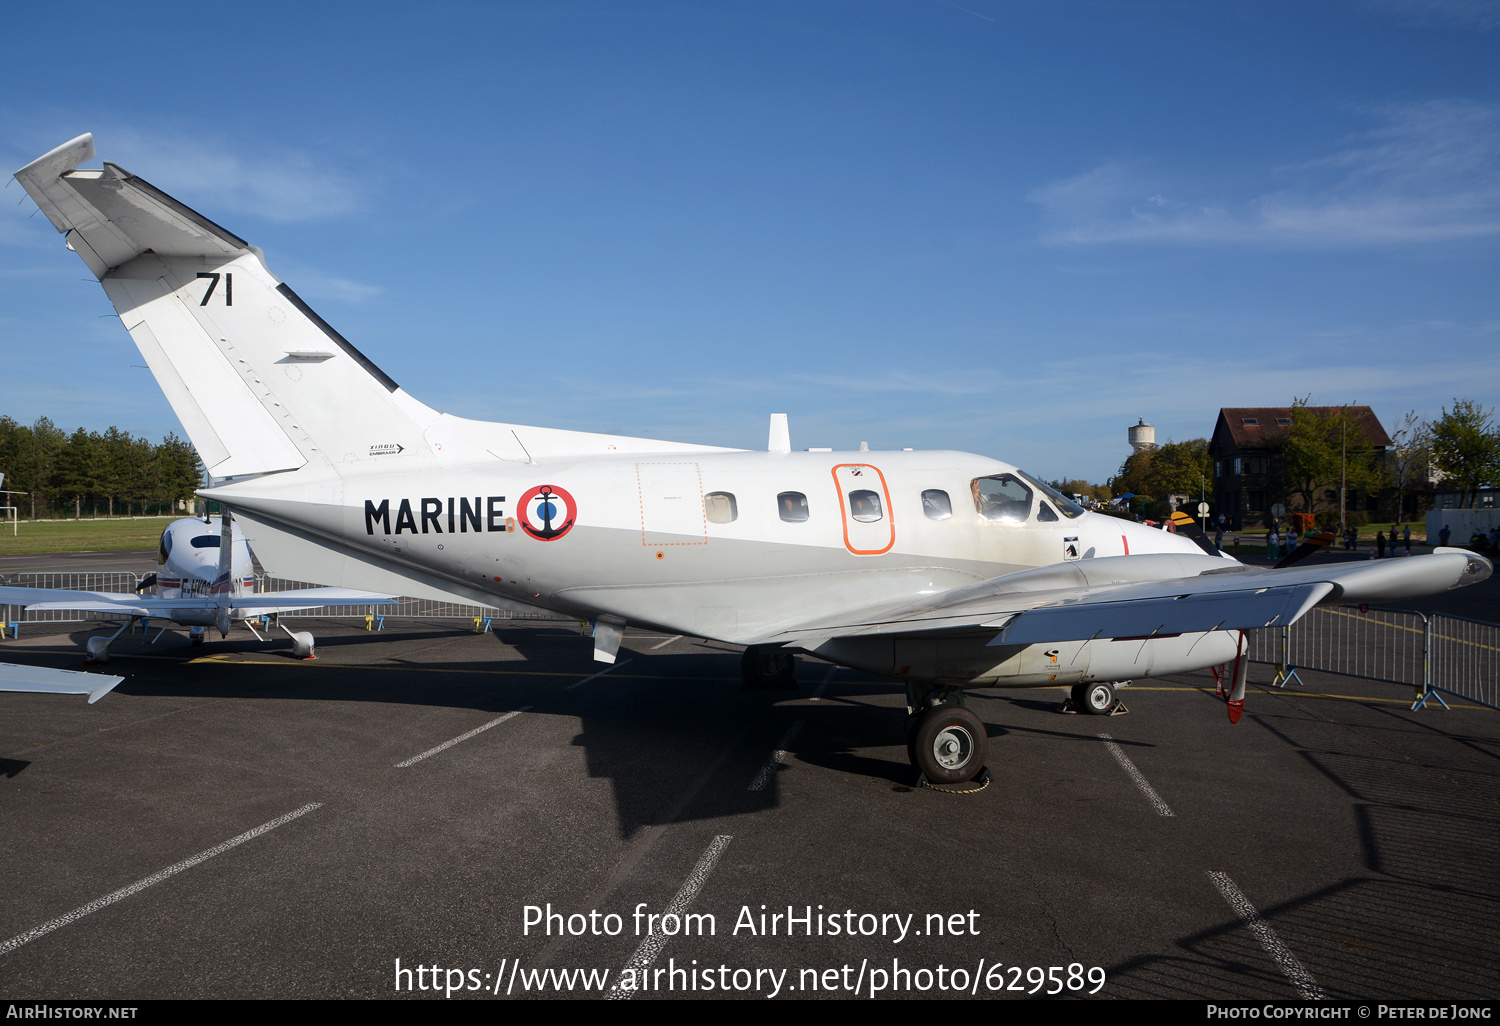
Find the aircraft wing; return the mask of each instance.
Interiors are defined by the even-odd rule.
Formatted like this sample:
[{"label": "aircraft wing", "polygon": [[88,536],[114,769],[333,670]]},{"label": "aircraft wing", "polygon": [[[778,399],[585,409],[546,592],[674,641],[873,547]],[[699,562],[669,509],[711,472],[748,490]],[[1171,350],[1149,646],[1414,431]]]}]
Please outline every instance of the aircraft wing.
[{"label": "aircraft wing", "polygon": [[261,613],[282,612],[326,606],[365,605],[381,606],[399,604],[399,598],[391,595],[338,587],[319,587],[314,588],[240,595],[231,597],[231,607],[236,613],[245,612]]},{"label": "aircraft wing", "polygon": [[49,668],[0,663],[0,691],[61,694],[88,694],[88,704],[96,702],[122,681],[124,677]]},{"label": "aircraft wing", "polygon": [[131,593],[109,593],[55,589],[0,587],[0,604],[21,606],[28,609],[43,610],[74,610],[151,617],[167,617],[171,608],[199,607],[208,604],[203,600],[168,600],[153,596],[143,596]]},{"label": "aircraft wing", "polygon": [[1290,625],[1315,605],[1383,602],[1432,594],[1484,580],[1493,572],[1489,560],[1465,550],[1449,548],[1427,555],[1391,560],[1323,564],[1282,569],[1250,567],[1215,556],[1153,554],[1080,560],[1022,571],[953,590],[898,608],[873,609],[814,622],[761,640],[810,650],[833,638],[995,629],[994,645],[1016,645],[1102,638],[1130,638]]},{"label": "aircraft wing", "polygon": [[[171,598],[120,593],[0,587],[0,604],[16,605],[35,610],[73,610],[172,619],[178,613],[219,608],[214,596]],[[230,608],[237,612],[274,612],[334,605],[392,605],[399,601],[395,596],[344,588],[314,588],[288,591],[230,596]]]}]

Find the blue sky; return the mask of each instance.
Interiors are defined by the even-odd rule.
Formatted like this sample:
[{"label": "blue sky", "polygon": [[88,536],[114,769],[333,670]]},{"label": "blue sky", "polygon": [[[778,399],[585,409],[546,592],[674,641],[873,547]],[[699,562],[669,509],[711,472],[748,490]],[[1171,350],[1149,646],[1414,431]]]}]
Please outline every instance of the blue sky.
[{"label": "blue sky", "polygon": [[[1208,435],[1219,406],[1367,402],[1390,428],[1411,408],[1431,417],[1456,396],[1498,405],[1500,373],[1500,10],[1498,0],[1309,0],[1249,3],[944,0],[630,3],[152,5],[148,14],[111,5],[28,5],[8,11],[0,51],[0,166],[12,170],[80,132],[93,131],[100,152],[265,249],[274,270],[409,391],[431,406],[468,416],[762,448],[770,412],[789,413],[794,446],[957,448],[997,456],[1049,477],[1107,478],[1128,452],[1125,429],[1143,416],[1164,440]],[[15,184],[0,195],[0,414],[158,436],[179,426],[98,286]]]}]

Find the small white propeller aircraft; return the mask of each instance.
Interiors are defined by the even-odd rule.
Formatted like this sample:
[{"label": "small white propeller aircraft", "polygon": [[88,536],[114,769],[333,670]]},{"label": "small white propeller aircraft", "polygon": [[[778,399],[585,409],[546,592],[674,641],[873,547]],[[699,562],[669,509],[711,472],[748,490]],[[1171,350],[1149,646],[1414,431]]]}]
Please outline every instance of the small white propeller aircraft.
[{"label": "small white propeller aircraft", "polygon": [[[161,618],[189,627],[189,636],[196,645],[203,641],[205,627],[213,627],[226,637],[233,621],[252,617],[334,605],[387,605],[397,601],[394,596],[342,588],[318,588],[256,593],[251,549],[230,514],[219,518],[185,518],[170,523],[162,533],[158,550],[159,571],[142,581],[141,591],[155,584],[157,595],[131,594],[55,589],[0,587],[0,605],[17,605],[29,610],[74,610],[125,615],[125,623],[112,635],[91,637],[86,644],[86,661],[107,663],[110,645],[140,619]],[[280,624],[293,641],[293,653],[299,658],[314,658],[315,638],[308,632],[294,632]],[[8,687],[0,675],[0,690],[56,691],[56,688]]]},{"label": "small white propeller aircraft", "polygon": [[260,250],[115,164],[79,170],[96,152],[85,134],[25,166],[15,176],[100,281],[208,468],[212,485],[201,493],[231,508],[266,568],[321,583],[520,609],[547,609],[594,621],[595,658],[613,662],[626,623],[743,645],[746,682],[774,686],[792,683],[793,651],[907,681],[910,758],[930,782],[957,783],[977,775],[988,753],[985,727],[963,704],[964,687],[1071,687],[1087,711],[1111,711],[1115,682],[1236,663],[1230,711],[1236,719],[1245,686],[1242,630],[1291,623],[1316,604],[1376,602],[1436,592],[1489,577],[1490,563],[1461,549],[1385,563],[1253,569],[1166,532],[1089,512],[1009,463],[961,452],[793,452],[785,416],[774,415],[766,452],[470,420],[438,412],[410,396],[276,277]]}]

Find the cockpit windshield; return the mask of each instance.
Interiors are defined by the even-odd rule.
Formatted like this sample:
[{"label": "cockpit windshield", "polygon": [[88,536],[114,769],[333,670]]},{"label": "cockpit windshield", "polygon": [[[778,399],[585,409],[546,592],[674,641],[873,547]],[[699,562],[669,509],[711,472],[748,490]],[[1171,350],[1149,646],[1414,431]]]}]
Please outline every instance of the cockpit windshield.
[{"label": "cockpit windshield", "polygon": [[1061,492],[1024,471],[1017,471],[1021,476],[1050,498],[1065,517],[1072,519],[1087,511],[1081,506],[1061,493]]}]

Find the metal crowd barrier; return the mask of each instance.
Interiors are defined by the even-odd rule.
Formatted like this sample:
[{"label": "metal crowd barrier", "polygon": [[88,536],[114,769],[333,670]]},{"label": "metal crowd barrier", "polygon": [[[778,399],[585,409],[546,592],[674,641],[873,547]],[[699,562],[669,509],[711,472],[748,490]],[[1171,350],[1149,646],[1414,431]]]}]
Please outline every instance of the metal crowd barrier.
[{"label": "metal crowd barrier", "polygon": [[1297,670],[1310,670],[1411,686],[1419,692],[1411,708],[1420,709],[1432,698],[1447,708],[1443,693],[1500,710],[1500,625],[1440,614],[1347,607],[1318,607],[1293,626],[1248,632],[1250,661],[1276,666],[1274,685],[1283,687],[1291,681],[1302,682]]},{"label": "metal crowd barrier", "polygon": [[[386,618],[470,620],[479,629],[487,629],[493,620],[530,621],[567,619],[538,613],[519,613],[491,607],[403,597],[398,605],[377,606],[355,605],[311,608],[280,614],[282,618],[357,618],[365,621],[368,628],[377,630]],[[117,572],[19,572],[0,579],[0,583],[14,587],[132,594],[139,586],[143,575],[121,571]],[[19,605],[0,605],[0,638],[16,636],[20,624],[46,622],[61,623],[99,620],[110,615],[86,610],[24,610]],[[319,587],[315,584],[257,574],[257,591],[288,590]]]},{"label": "metal crowd barrier", "polygon": [[[310,617],[322,618],[341,617],[356,617],[375,620],[399,618],[444,619],[462,619],[481,623],[499,619],[512,620],[548,620],[564,618],[535,613],[519,613],[488,606],[463,604],[408,597],[400,597],[399,604],[382,606],[356,605],[312,608],[280,614],[281,618]],[[316,588],[320,585],[257,574],[257,591],[262,592]]]},{"label": "metal crowd barrier", "polygon": [[[72,590],[128,594],[135,591],[140,582],[140,576],[132,572],[16,572],[3,579],[3,583],[10,587]],[[34,610],[24,615],[26,622],[71,622],[98,619],[101,613],[75,610]],[[9,624],[13,632],[22,619],[23,610],[20,606],[0,604],[0,624]]]}]

